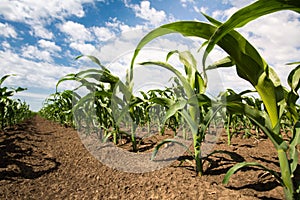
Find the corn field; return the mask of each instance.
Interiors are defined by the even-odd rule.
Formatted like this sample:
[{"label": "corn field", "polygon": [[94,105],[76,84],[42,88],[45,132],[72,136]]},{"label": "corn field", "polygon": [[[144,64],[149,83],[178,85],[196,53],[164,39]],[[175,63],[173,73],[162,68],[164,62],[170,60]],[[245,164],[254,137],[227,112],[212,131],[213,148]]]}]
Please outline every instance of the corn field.
[{"label": "corn field", "polygon": [[[245,162],[239,163],[230,168],[224,177],[223,183],[227,184],[233,174],[245,167],[253,166],[266,171],[274,176],[284,189],[286,200],[300,199],[300,181],[293,178],[299,162],[300,130],[300,108],[298,103],[300,82],[300,62],[286,63],[293,67],[287,78],[288,87],[283,86],[279,77],[275,71],[258,52],[256,48],[235,29],[245,26],[249,22],[265,15],[283,10],[289,10],[300,14],[300,0],[259,0],[237,11],[224,24],[206,15],[205,16],[209,23],[196,21],[180,21],[163,25],[153,30],[143,37],[137,46],[134,53],[125,82],[115,75],[94,56],[86,55],[97,67],[82,71],[76,74],[68,74],[60,79],[57,84],[57,90],[62,82],[75,81],[80,84],[76,89],[53,93],[47,98],[39,114],[47,119],[58,122],[66,126],[82,129],[88,134],[94,132],[101,132],[101,140],[110,141],[117,145],[124,138],[130,141],[133,152],[139,152],[139,146],[144,139],[135,134],[143,128],[149,134],[164,135],[166,130],[173,131],[173,137],[162,140],[153,149],[152,160],[167,143],[180,143],[173,138],[179,137],[192,139],[192,152],[189,146],[183,145],[195,161],[195,173],[200,177],[204,173],[203,164],[208,157],[216,153],[221,154],[227,152],[217,151],[203,157],[202,146],[209,131],[212,126],[221,126],[226,130],[228,146],[233,136],[243,131],[245,137],[266,137],[271,141],[277,152],[280,166],[280,172],[274,171],[257,162]],[[198,45],[206,51],[200,64],[191,52],[174,50],[169,52],[165,61],[150,61],[139,63],[134,62],[142,50],[152,41],[167,34],[180,34],[185,37],[198,37],[208,42]],[[134,68],[137,64],[146,67],[155,65],[168,70],[174,74],[172,86],[161,89],[154,89],[147,91],[140,91],[139,95],[134,95],[132,91]],[[239,93],[231,89],[221,92],[217,98],[211,98],[207,93],[207,87],[210,83],[206,72],[225,67],[235,67],[237,76],[250,83],[253,87]],[[31,113],[27,104],[18,100],[11,99],[14,93],[25,90],[24,88],[10,89],[1,86],[2,82],[9,76],[5,76],[0,80],[0,109],[1,129],[14,124],[28,117]],[[207,66],[206,59],[215,46],[220,47],[228,54],[225,58]],[[168,62],[171,57],[177,57],[184,69],[184,73],[179,72],[177,68]],[[286,138],[282,134],[290,132],[290,137]],[[84,95],[80,94],[80,89],[87,91]],[[198,71],[200,65],[203,71]]]}]

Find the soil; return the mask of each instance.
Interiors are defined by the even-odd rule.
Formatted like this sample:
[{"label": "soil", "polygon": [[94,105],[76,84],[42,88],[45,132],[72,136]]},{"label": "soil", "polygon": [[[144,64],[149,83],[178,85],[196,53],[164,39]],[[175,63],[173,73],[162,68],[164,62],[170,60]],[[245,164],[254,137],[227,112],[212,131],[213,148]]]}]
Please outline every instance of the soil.
[{"label": "soil", "polygon": [[222,181],[227,170],[236,163],[247,161],[259,162],[279,172],[279,165],[276,152],[268,139],[251,137],[245,140],[240,136],[232,138],[232,145],[228,146],[225,134],[219,139],[214,147],[215,150],[225,150],[227,154],[215,154],[205,164],[203,177],[196,176],[192,161],[181,162],[184,158],[189,159],[189,155],[180,157],[169,166],[155,171],[144,173],[129,173],[116,170],[104,165],[87,151],[76,130],[62,126],[36,116],[31,119],[0,132],[0,199],[111,199],[185,199],[197,200],[206,199],[221,199],[225,200],[240,199],[246,200],[259,199],[284,199],[283,189],[275,179],[268,173],[257,168],[248,168],[234,174],[227,185],[223,185]]}]

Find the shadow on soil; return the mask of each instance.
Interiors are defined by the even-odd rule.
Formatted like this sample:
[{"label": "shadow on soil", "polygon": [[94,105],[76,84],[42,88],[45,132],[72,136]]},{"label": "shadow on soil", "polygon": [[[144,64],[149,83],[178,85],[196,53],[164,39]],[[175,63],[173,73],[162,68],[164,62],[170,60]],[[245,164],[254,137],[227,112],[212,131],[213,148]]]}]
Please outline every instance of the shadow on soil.
[{"label": "shadow on soil", "polygon": [[[244,157],[243,157],[237,153],[228,151],[223,151],[218,153],[211,156],[205,158],[205,167],[204,174],[210,176],[216,176],[225,175],[228,170],[234,165],[238,163],[246,161]],[[235,190],[248,189],[252,189],[259,192],[269,191],[280,185],[277,181],[268,174],[263,173],[263,175],[256,180],[252,180],[256,183],[245,184],[241,186],[232,186],[226,187],[229,189]],[[243,168],[239,171],[246,172],[250,170],[253,171],[261,171],[263,170],[253,167],[246,167],[248,168]],[[258,158],[250,156],[253,158],[262,163],[270,163],[271,161],[266,159]],[[189,160],[193,160],[193,156],[183,156],[178,159],[180,161]],[[261,197],[261,199],[270,199],[276,200],[276,198]],[[196,170],[193,168],[189,168],[188,166],[187,170]],[[272,164],[278,165],[278,163],[272,162]]]},{"label": "shadow on soil", "polygon": [[[33,127],[30,121],[25,122],[10,128],[6,128],[4,131],[0,131],[0,180],[15,180],[20,178],[29,179],[34,179],[51,172],[57,170],[60,165],[61,164],[55,160],[57,159],[47,156],[42,150],[37,148],[36,144],[43,141],[40,138],[40,136]],[[52,133],[41,133],[44,135],[50,134]]]}]

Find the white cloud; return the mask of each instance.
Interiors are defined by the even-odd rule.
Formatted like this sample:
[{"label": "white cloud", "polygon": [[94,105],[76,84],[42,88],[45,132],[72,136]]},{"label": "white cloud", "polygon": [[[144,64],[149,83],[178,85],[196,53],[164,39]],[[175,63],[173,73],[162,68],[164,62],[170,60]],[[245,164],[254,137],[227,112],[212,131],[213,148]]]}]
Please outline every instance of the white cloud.
[{"label": "white cloud", "polygon": [[71,42],[83,42],[92,40],[92,36],[89,30],[83,25],[79,23],[71,21],[68,21],[64,23],[59,25],[58,26],[61,32],[65,33],[69,36],[70,36],[68,40]]},{"label": "white cloud", "polygon": [[[49,94],[38,92],[39,93],[30,92],[27,90],[20,92],[15,94],[12,98],[19,99],[28,103],[30,102],[30,109],[33,111],[39,111],[42,106],[42,104],[44,101],[49,95]],[[48,92],[50,91],[46,91],[44,92]]]},{"label": "white cloud", "polygon": [[300,61],[300,40],[299,36],[300,28],[300,22],[298,18],[298,15],[292,12],[282,11],[282,12],[271,14],[258,19],[248,24],[240,30],[247,39],[252,43],[269,65],[273,66],[280,77],[282,82],[286,85],[286,80],[288,75],[292,68],[284,64],[291,62]]},{"label": "white cloud", "polygon": [[87,3],[93,3],[93,0],[71,0],[65,1],[57,0],[45,1],[41,2],[33,0],[15,1],[6,0],[2,0],[0,7],[0,12],[3,17],[8,20],[22,22],[29,24],[33,22],[46,22],[50,19],[62,19],[65,17],[73,15],[77,17],[83,17],[85,13],[83,9],[82,4]]},{"label": "white cloud", "polygon": [[248,24],[240,30],[249,40],[256,48],[260,49],[261,53],[268,63],[275,64],[281,63],[282,65],[288,62],[295,61],[299,60],[300,56],[300,39],[299,35],[300,29],[300,22],[298,18],[298,15],[292,12],[284,11],[283,12],[271,14],[258,19]]},{"label": "white cloud", "polygon": [[238,8],[234,7],[232,7],[226,10],[217,10],[212,13],[212,17],[218,20],[223,21],[227,20],[228,18],[238,10]]},{"label": "white cloud", "polygon": [[93,3],[95,0],[70,0],[66,1],[56,0],[48,0],[43,2],[32,0],[16,1],[6,0],[2,0],[0,6],[0,12],[2,17],[7,20],[25,23],[31,26],[33,35],[47,39],[53,38],[53,35],[47,31],[44,27],[55,19],[59,19],[62,20],[66,17],[73,16],[79,17],[83,17],[85,14],[82,4],[87,3]]},{"label": "white cloud", "polygon": [[78,43],[74,42],[70,44],[70,46],[71,48],[76,50],[80,52],[81,54],[85,55],[89,55],[93,54],[96,50],[96,49],[92,44]]},{"label": "white cloud", "polygon": [[52,39],[54,38],[54,34],[41,25],[37,24],[39,25],[36,25],[32,26],[32,31],[30,31],[30,34],[36,37],[38,37],[46,39]]},{"label": "white cloud", "polygon": [[188,5],[189,4],[195,4],[195,0],[180,0],[180,2],[182,6],[182,7],[186,8]]},{"label": "white cloud", "polygon": [[148,1],[143,1],[139,4],[141,5],[135,4],[129,4],[125,2],[125,5],[128,7],[132,8],[135,13],[136,16],[147,21],[152,25],[157,26],[164,22],[164,20],[165,22],[167,17],[165,12],[163,10],[157,11],[155,8],[151,7],[150,2]]},{"label": "white cloud", "polygon": [[42,61],[50,62],[54,61],[53,60],[49,51],[43,50],[38,49],[38,47],[31,45],[26,46],[22,47],[21,52],[22,50],[22,56],[26,58],[35,59]]},{"label": "white cloud", "polygon": [[11,47],[10,43],[6,42],[8,41],[3,41],[1,45],[2,45],[2,46],[5,50],[9,50]]},{"label": "white cloud", "polygon": [[0,35],[1,35],[8,38],[10,37],[15,38],[17,38],[17,33],[14,28],[14,27],[6,23],[4,24],[0,22]]},{"label": "white cloud", "polygon": [[49,63],[53,62],[53,56],[55,56],[59,57],[61,56],[57,53],[61,51],[61,47],[58,46],[53,42],[42,39],[38,41],[37,46],[31,45],[27,45],[22,47],[21,49],[21,53],[22,57],[34,60],[44,61]]},{"label": "white cloud", "polygon": [[122,22],[116,18],[110,18],[108,22],[105,23],[106,26],[112,30],[116,30],[117,32],[121,31],[121,33],[132,31],[136,30],[147,29],[147,26],[143,25],[139,25],[131,26],[128,25],[123,22]]},{"label": "white cloud", "polygon": [[105,23],[106,26],[111,28],[114,29],[118,28],[119,26],[122,22],[120,21],[115,17],[113,18],[108,18],[110,19],[106,22]]},{"label": "white cloud", "polygon": [[109,28],[103,27],[92,27],[91,29],[95,35],[96,39],[99,41],[106,41],[115,36],[115,35]]},{"label": "white cloud", "polygon": [[47,62],[30,60],[22,57],[17,54],[10,51],[0,51],[0,61],[1,65],[0,78],[5,74],[16,74],[17,76],[7,80],[7,84],[14,86],[18,86],[30,88],[34,87],[39,88],[43,88],[44,90],[49,89],[54,89],[56,84],[59,79],[69,73],[73,73],[77,71],[77,70],[73,68],[60,65],[52,64]]},{"label": "white cloud", "polygon": [[193,7],[195,12],[200,13],[206,13],[208,9],[208,7],[203,7],[203,6],[199,8],[196,6]]},{"label": "white cloud", "polygon": [[46,49],[51,52],[57,52],[61,51],[61,47],[56,45],[55,42],[48,41],[43,39],[42,39],[38,41],[39,47],[44,48],[42,49]]}]

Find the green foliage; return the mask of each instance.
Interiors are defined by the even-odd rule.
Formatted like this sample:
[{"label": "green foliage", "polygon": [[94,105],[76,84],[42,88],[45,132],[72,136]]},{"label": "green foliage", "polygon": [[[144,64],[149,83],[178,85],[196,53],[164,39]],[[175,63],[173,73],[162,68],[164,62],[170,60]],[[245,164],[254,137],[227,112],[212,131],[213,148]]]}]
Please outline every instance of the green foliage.
[{"label": "green foliage", "polygon": [[[281,173],[275,172],[258,163],[243,162],[232,167],[225,176],[223,182],[227,183],[234,173],[244,167],[257,167],[271,173],[282,184],[287,199],[295,199],[299,197],[300,185],[294,178],[294,174],[298,166],[298,148],[300,144],[300,124],[299,120],[300,110],[298,105],[300,81],[300,67],[299,62],[289,63],[289,65],[298,65],[292,70],[287,78],[289,89],[282,86],[281,81],[273,68],[268,65],[255,48],[241,34],[234,30],[262,16],[282,10],[290,10],[300,12],[300,0],[259,0],[233,14],[226,22],[222,23],[206,15],[205,16],[209,23],[194,21],[181,21],[163,25],[148,33],[137,46],[132,59],[126,82],[122,82],[115,76],[96,58],[92,56],[86,56],[100,68],[85,70],[75,74],[69,74],[58,81],[57,86],[64,81],[76,81],[81,85],[72,91],[57,92],[47,99],[43,108],[40,112],[46,117],[67,125],[78,125],[78,130],[83,126],[88,133],[100,128],[104,133],[104,140],[111,139],[116,145],[121,137],[129,137],[132,144],[133,151],[138,151],[138,144],[144,138],[136,138],[137,126],[146,127],[149,135],[152,127],[156,126],[159,133],[163,135],[166,128],[170,128],[175,132],[181,128],[185,129],[187,124],[192,134],[197,175],[203,175],[203,162],[201,147],[210,126],[214,120],[224,116],[227,125],[228,143],[230,145],[232,134],[239,128],[246,130],[256,129],[257,135],[260,130],[270,139],[278,153]],[[162,35],[177,33],[187,37],[192,36],[207,40],[201,47],[207,45],[202,62],[202,72],[197,71],[199,64],[189,51],[182,52],[175,50],[168,53],[165,61],[150,61],[139,63],[145,67],[155,65],[166,69],[174,73],[174,83],[172,87],[161,90],[157,89],[146,91],[140,91],[140,97],[132,94],[135,59],[141,50],[151,41]],[[206,93],[206,89],[208,85],[207,70],[213,70],[225,67],[235,67],[238,76],[251,84],[255,89],[237,93],[230,89],[221,93],[217,99],[210,99]],[[206,59],[216,44],[220,47],[229,55],[207,67]],[[177,56],[184,68],[183,74],[168,62],[170,56]],[[152,160],[165,143],[180,143],[176,140],[169,138],[157,144],[154,150]],[[288,129],[293,135],[289,138],[284,138],[282,132]],[[77,92],[83,88],[88,92],[82,96]],[[256,93],[259,97],[249,96],[248,93]],[[117,90],[121,95],[114,95]],[[3,77],[0,83],[7,78]],[[214,153],[222,153],[218,151]]]},{"label": "green foliage", "polygon": [[23,88],[19,87],[15,89],[13,88],[8,88],[4,86],[4,88],[2,85],[5,80],[12,75],[4,75],[0,80],[0,120],[1,124],[0,125],[0,129],[2,129],[8,126],[11,126],[31,116],[33,114],[32,113],[29,108],[29,105],[28,105],[24,102],[18,99],[14,99],[11,97],[13,97],[15,93],[20,92],[26,90],[26,88]]},{"label": "green foliage", "polygon": [[72,91],[70,90],[66,90],[62,92],[57,92],[51,95],[46,99],[42,108],[39,112],[40,115],[47,119],[58,122],[66,126],[73,126],[73,115],[72,111],[73,105],[73,101],[75,101],[74,95]]},{"label": "green foliage", "polygon": [[[228,101],[223,104],[232,118],[233,115],[244,115],[260,128],[268,137],[272,142],[278,153],[281,171],[281,176],[276,176],[283,186],[287,199],[295,199],[299,194],[299,184],[292,180],[298,158],[298,153],[295,147],[300,144],[298,135],[299,117],[296,102],[299,97],[298,93],[299,85],[299,66],[294,69],[290,74],[288,78],[288,82],[291,88],[290,90],[283,87],[279,78],[274,69],[269,66],[254,47],[241,35],[233,29],[242,26],[255,19],[267,14],[283,10],[292,10],[300,13],[300,2],[297,0],[261,0],[239,10],[234,14],[224,23],[219,22],[211,17],[205,15],[208,20],[212,25],[203,22],[187,21],[181,21],[164,25],[148,33],[140,42],[137,46],[131,64],[131,68],[133,68],[135,60],[142,48],[148,43],[158,37],[168,34],[175,33],[179,33],[185,36],[193,36],[202,38],[208,40],[207,45],[203,59],[203,87],[207,85],[206,70],[211,70],[217,68],[235,66],[237,75],[252,84],[255,89],[258,93],[263,103],[265,109],[260,105],[260,101],[255,102],[250,99],[243,99],[240,97],[233,101]],[[205,66],[206,58],[216,44],[230,55],[208,67]],[[283,138],[280,131],[283,118],[290,119],[293,127],[293,138],[287,143]],[[189,98],[190,91],[194,89],[188,78],[183,79],[174,72],[182,82]],[[238,165],[228,172],[225,177],[226,181],[234,172],[242,167],[252,165],[261,166],[255,163],[238,164]],[[192,115],[185,113],[187,120],[191,120],[191,129],[195,132],[196,125]],[[156,62],[147,62],[150,64],[155,64],[174,71],[168,64]],[[204,121],[200,120],[200,126],[206,127]],[[189,62],[190,66],[193,66],[193,62]],[[185,60],[180,60],[184,63]],[[197,140],[194,141],[202,142]]]}]

